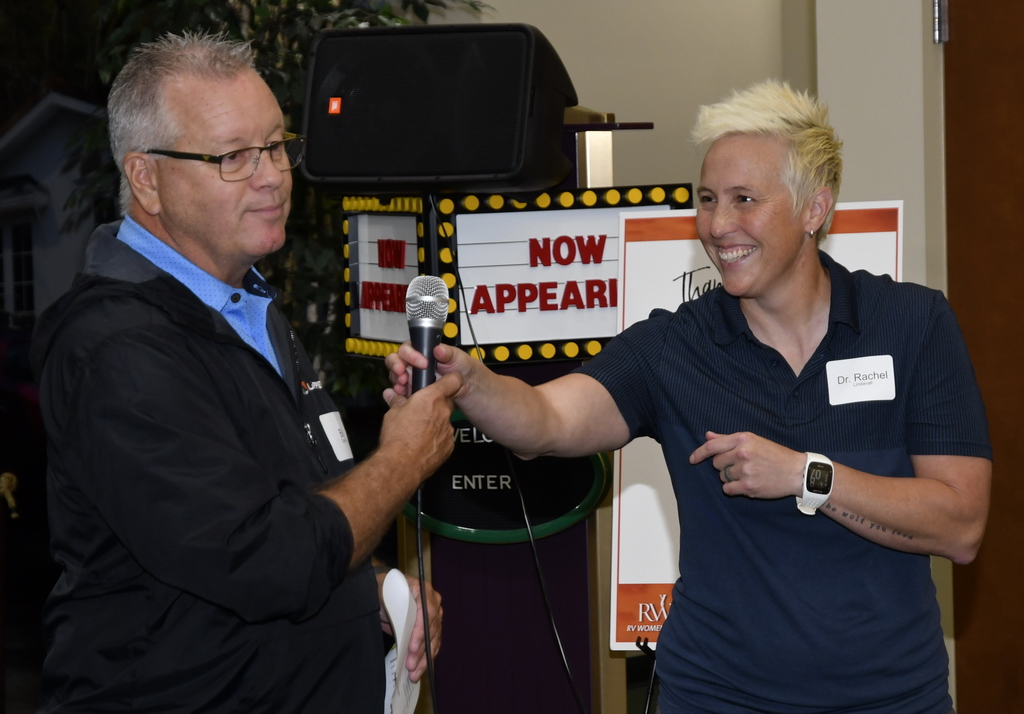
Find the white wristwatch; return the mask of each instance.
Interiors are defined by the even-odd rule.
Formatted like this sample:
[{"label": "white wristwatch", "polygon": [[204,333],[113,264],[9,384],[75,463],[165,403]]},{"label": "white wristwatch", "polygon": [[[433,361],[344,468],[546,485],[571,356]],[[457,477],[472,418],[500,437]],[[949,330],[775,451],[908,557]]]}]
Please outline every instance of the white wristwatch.
[{"label": "white wristwatch", "polygon": [[803,480],[803,497],[796,497],[797,507],[803,513],[807,515],[814,515],[819,507],[827,501],[831,493],[833,483],[834,467],[830,459],[820,454],[807,452]]}]

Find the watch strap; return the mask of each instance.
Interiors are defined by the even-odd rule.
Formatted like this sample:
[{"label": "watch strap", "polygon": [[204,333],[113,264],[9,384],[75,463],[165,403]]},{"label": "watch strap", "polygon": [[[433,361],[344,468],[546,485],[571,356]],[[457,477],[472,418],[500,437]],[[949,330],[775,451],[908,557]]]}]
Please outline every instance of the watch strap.
[{"label": "watch strap", "polygon": [[806,515],[814,515],[819,507],[827,501],[831,494],[831,479],[828,493],[822,494],[810,492],[807,488],[807,484],[808,474],[811,464],[816,462],[826,464],[832,469],[832,478],[834,478],[834,466],[830,459],[820,454],[812,452],[807,452],[806,457],[803,476],[803,495],[796,497],[797,508]]}]

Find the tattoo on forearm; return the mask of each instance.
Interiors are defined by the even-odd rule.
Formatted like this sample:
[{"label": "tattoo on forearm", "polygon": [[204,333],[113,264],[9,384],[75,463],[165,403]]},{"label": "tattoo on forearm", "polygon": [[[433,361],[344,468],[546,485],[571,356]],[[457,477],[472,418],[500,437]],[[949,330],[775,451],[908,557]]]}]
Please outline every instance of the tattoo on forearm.
[{"label": "tattoo on forearm", "polygon": [[[845,511],[842,511],[842,517],[850,520],[856,523],[864,523],[866,519],[856,514]],[[835,509],[832,510],[835,511]]]},{"label": "tattoo on forearm", "polygon": [[840,511],[832,506],[830,502],[826,502],[821,508],[835,514],[840,515],[844,518],[859,524],[868,523],[868,530],[876,530],[909,540],[913,540],[913,535],[896,529],[888,528],[880,524],[868,521],[863,517],[847,511]]},{"label": "tattoo on forearm", "polygon": [[869,530],[878,530],[884,533],[889,533],[895,536],[904,538],[909,540],[913,540],[913,535],[891,528],[871,522],[869,522]]}]

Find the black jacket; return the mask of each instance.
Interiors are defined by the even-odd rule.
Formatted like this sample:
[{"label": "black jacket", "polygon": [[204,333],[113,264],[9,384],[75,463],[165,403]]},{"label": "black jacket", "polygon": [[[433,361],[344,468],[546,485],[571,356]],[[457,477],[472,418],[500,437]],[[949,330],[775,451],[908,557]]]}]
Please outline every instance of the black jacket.
[{"label": "black jacket", "polygon": [[117,224],[98,228],[87,250],[85,270],[68,293],[40,317],[33,345],[33,364],[40,381],[40,401],[48,433],[48,491],[52,554],[64,570],[43,612],[46,643],[41,711],[224,712],[379,712],[383,705],[383,657],[376,583],[368,564],[349,574],[353,538],[344,514],[314,489],[351,468],[352,460],[337,460],[320,418],[336,410],[282,314],[271,305],[267,322],[285,379],[186,287],[116,239]]}]

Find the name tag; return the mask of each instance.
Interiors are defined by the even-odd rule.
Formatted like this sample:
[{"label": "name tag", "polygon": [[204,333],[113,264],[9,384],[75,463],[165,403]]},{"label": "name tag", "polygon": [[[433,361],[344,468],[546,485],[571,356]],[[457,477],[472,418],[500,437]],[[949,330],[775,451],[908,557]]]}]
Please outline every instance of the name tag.
[{"label": "name tag", "polygon": [[867,401],[893,400],[896,395],[892,356],[888,355],[878,355],[851,359],[831,361],[826,366],[830,405],[837,405]]},{"label": "name tag", "polygon": [[353,458],[353,454],[338,410],[330,413],[320,414],[320,420],[321,424],[332,447],[336,458],[340,461],[345,461]]}]

